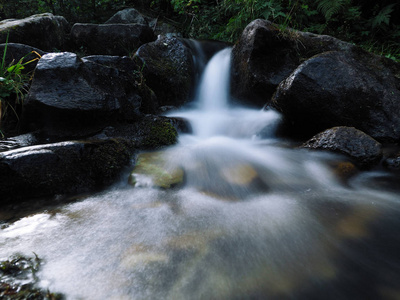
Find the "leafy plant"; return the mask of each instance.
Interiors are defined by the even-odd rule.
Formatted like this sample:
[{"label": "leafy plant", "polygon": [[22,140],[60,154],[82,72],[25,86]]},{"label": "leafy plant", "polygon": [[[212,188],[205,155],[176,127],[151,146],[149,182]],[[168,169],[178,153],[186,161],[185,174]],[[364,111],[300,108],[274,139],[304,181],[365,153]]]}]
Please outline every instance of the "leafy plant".
[{"label": "leafy plant", "polygon": [[340,12],[344,7],[348,6],[351,2],[350,0],[319,0],[317,8],[323,14],[326,19],[327,20],[331,19],[332,16]]},{"label": "leafy plant", "polygon": [[38,60],[40,56],[37,52],[33,51],[38,57],[26,62],[23,60],[31,53],[29,53],[16,62],[14,60],[8,64],[6,62],[6,57],[8,45],[8,39],[9,35],[7,35],[5,46],[1,62],[0,69],[0,133],[3,138],[4,134],[1,129],[2,122],[7,114],[10,108],[14,113],[18,120],[18,115],[16,111],[16,106],[22,103],[25,96],[27,92],[27,85],[30,79],[30,75],[23,73],[26,65],[34,61]]},{"label": "leafy plant", "polygon": [[383,24],[389,25],[392,11],[393,12],[395,4],[390,4],[381,9],[377,15],[371,20],[371,24],[372,28],[376,28],[382,25]]}]

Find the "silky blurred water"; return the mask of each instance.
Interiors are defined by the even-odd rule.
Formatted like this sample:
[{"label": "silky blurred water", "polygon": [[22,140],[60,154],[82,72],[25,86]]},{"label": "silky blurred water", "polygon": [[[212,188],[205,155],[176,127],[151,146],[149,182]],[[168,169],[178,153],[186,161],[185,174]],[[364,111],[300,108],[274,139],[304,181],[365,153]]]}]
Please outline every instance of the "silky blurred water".
[{"label": "silky blurred water", "polygon": [[211,61],[205,73],[197,100],[197,108],[171,113],[189,119],[194,129],[194,135],[181,135],[179,144],[164,150],[167,166],[183,168],[185,175],[184,185],[167,190],[157,188],[147,181],[134,187],[127,185],[128,174],[123,175],[120,182],[107,190],[76,202],[27,216],[5,226],[0,232],[0,258],[4,259],[17,252],[30,256],[35,253],[43,259],[42,271],[38,274],[42,287],[65,294],[67,299],[400,299],[400,193],[381,188],[378,178],[389,178],[393,175],[380,171],[362,172],[345,182],[333,172],[335,164],[343,158],[330,154],[293,149],[273,134],[281,116],[274,111],[259,111],[229,105],[229,49],[221,52]]}]

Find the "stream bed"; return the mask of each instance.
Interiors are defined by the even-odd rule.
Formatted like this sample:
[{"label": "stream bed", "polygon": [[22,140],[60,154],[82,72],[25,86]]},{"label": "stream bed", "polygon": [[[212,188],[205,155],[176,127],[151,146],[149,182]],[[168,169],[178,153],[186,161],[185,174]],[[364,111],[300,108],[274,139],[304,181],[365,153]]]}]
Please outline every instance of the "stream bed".
[{"label": "stream bed", "polygon": [[162,151],[167,168],[181,167],[185,173],[184,184],[168,189],[161,189],[154,186],[149,178],[139,178],[134,187],[128,184],[129,174],[123,174],[120,181],[108,189],[72,202],[40,210],[3,225],[0,231],[0,258],[6,259],[16,253],[31,256],[35,253],[43,260],[38,275],[40,287],[64,294],[67,299],[400,299],[400,190],[395,185],[399,178],[392,174],[379,170],[361,172],[344,181],[336,175],[334,166],[344,158],[327,153],[293,149],[290,142],[275,137],[274,132],[280,117],[276,112],[236,107],[229,104],[229,49],[216,54],[205,71],[195,107],[169,114],[187,118],[193,126],[193,134],[181,136],[178,144]]}]

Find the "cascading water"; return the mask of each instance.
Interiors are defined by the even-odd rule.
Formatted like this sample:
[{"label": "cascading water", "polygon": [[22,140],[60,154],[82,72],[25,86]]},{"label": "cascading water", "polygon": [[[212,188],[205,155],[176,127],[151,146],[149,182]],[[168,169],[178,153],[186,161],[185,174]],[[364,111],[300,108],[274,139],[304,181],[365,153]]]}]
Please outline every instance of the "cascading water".
[{"label": "cascading water", "polygon": [[186,117],[193,124],[194,134],[181,136],[179,144],[163,152],[169,167],[183,168],[185,175],[185,186],[167,190],[156,189],[146,181],[133,188],[123,182],[104,192],[51,211],[45,211],[20,219],[0,231],[0,258],[6,258],[17,252],[30,255],[34,252],[43,259],[42,271],[38,274],[42,286],[65,294],[68,299],[398,299],[400,294],[400,195],[372,187],[377,177],[390,175],[384,173],[364,172],[344,186],[336,178],[329,166],[342,158],[327,154],[313,153],[290,149],[272,134],[280,116],[273,111],[263,112],[229,105],[229,50],[218,53],[210,62],[204,74],[197,98],[197,108],[172,114]]}]

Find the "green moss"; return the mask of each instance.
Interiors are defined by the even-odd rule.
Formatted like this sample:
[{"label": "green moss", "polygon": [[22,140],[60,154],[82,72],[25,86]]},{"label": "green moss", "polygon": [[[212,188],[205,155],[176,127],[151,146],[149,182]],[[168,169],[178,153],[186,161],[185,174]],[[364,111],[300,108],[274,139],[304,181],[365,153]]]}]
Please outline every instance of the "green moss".
[{"label": "green moss", "polygon": [[150,125],[149,131],[142,143],[142,146],[147,149],[157,149],[166,146],[175,144],[177,142],[178,136],[177,130],[168,122],[162,120],[156,121]]}]

